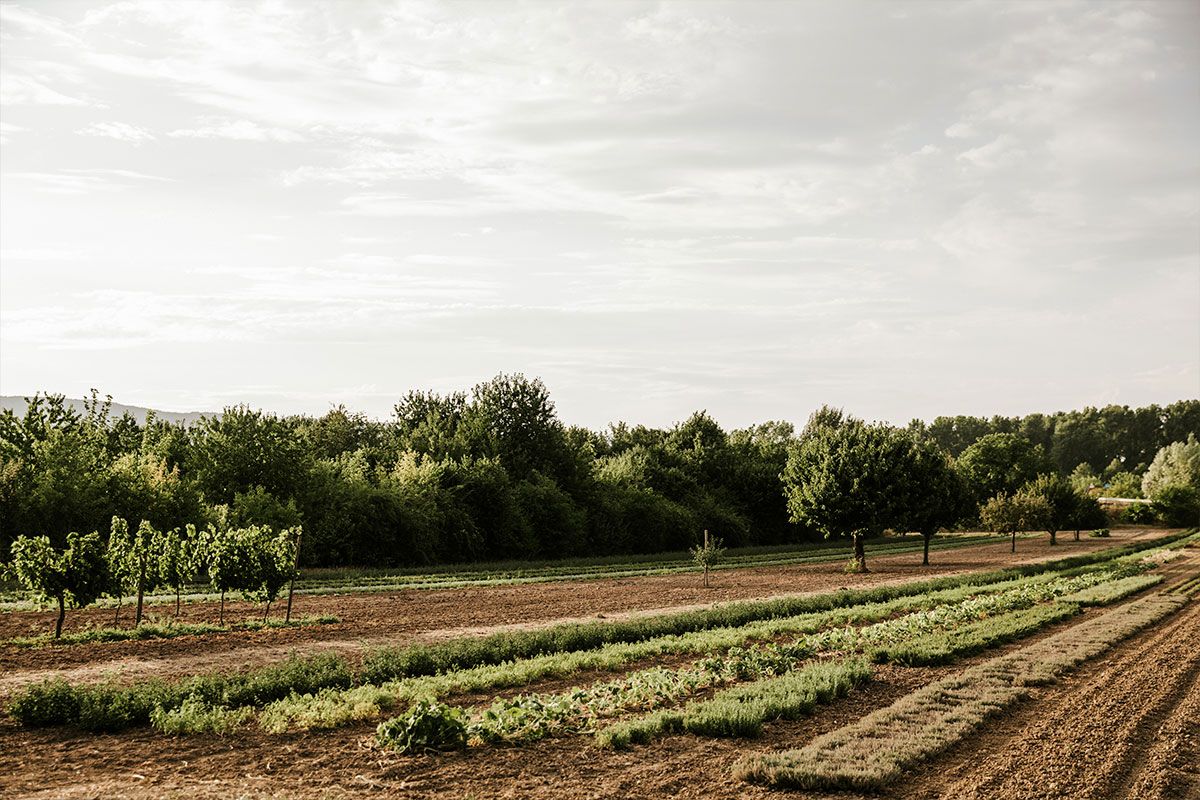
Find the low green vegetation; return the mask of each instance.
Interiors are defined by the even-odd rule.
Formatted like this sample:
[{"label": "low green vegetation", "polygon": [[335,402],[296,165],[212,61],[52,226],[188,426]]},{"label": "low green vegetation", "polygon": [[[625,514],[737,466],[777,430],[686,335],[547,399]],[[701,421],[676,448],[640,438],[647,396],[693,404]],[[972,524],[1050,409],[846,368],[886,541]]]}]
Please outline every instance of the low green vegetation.
[{"label": "low green vegetation", "polygon": [[1157,594],[1083,622],[1013,653],[1004,655],[913,692],[892,705],[821,737],[799,750],[748,756],[738,763],[734,774],[743,779],[778,787],[832,790],[878,790],[895,780],[909,767],[951,746],[1024,695],[1027,686],[1053,681],[1063,672],[1179,609],[1187,600],[1179,595]]},{"label": "low green vegetation", "polygon": [[817,661],[799,669],[720,691],[707,701],[692,702],[680,710],[662,710],[608,726],[596,732],[596,743],[604,749],[624,749],[633,744],[645,744],[664,735],[686,731],[697,735],[753,737],[761,733],[763,723],[778,719],[792,719],[811,712],[816,707],[845,694],[870,677],[870,667],[860,659]]},{"label": "low green vegetation", "polygon": [[289,622],[278,619],[240,621],[223,626],[208,623],[148,622],[134,628],[121,628],[107,627],[91,628],[53,638],[48,635],[29,637],[16,637],[0,641],[0,645],[11,645],[28,648],[137,640],[164,639],[195,635],[207,635],[228,633],[238,631],[249,631],[331,624],[340,622],[340,618],[330,615],[297,617]]}]

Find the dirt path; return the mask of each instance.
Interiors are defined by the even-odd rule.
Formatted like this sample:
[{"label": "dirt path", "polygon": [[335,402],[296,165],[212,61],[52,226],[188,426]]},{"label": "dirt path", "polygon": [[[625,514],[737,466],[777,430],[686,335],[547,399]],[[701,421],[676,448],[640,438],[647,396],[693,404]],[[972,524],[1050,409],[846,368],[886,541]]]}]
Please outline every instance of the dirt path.
[{"label": "dirt path", "polygon": [[[296,597],[296,615],[334,614],[343,621],[335,624],[164,639],[29,649],[0,644],[0,698],[27,684],[55,676],[83,682],[104,679],[136,680],[146,675],[167,678],[219,669],[238,669],[278,661],[293,653],[336,652],[353,658],[368,648],[467,635],[482,635],[499,630],[694,608],[735,600],[818,593],[845,587],[876,586],[1065,557],[1164,534],[1163,530],[1135,529],[1116,530],[1112,539],[1088,539],[1075,543],[1068,535],[1052,548],[1047,537],[1019,541],[1015,557],[1006,543],[971,546],[931,553],[932,566],[921,567],[919,553],[869,558],[870,575],[844,575],[840,562],[718,571],[709,590],[702,587],[696,575],[689,574],[528,585],[341,595]],[[0,637],[45,630],[52,613],[0,613]],[[110,610],[94,610],[68,615],[72,627],[112,624]],[[217,604],[195,604],[184,607],[184,621],[216,621]],[[233,619],[257,613],[254,607],[239,602],[227,609]]]}]

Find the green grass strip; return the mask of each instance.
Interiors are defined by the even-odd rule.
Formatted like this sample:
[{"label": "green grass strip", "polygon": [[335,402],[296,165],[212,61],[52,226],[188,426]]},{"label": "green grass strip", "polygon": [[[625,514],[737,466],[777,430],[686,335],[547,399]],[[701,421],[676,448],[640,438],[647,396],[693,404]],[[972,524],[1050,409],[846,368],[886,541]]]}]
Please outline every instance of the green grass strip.
[{"label": "green grass strip", "polygon": [[340,623],[339,617],[327,615],[298,617],[288,622],[278,619],[245,621],[223,626],[205,623],[146,623],[134,628],[101,627],[65,634],[57,639],[49,635],[30,637],[17,637],[0,641],[0,645],[12,645],[24,648],[29,648],[138,640],[166,639],[192,635],[222,634],[238,631],[253,631]]},{"label": "green grass strip", "polygon": [[952,630],[927,634],[910,640],[873,649],[869,655],[875,663],[891,662],[909,666],[945,664],[962,657],[1024,637],[1050,624],[1072,617],[1079,613],[1080,607],[1075,603],[1056,602],[1003,614]]},{"label": "green grass strip", "polygon": [[1061,598],[1064,602],[1077,603],[1082,606],[1102,606],[1111,604],[1160,583],[1165,579],[1162,575],[1149,574],[1131,576],[1114,581],[1085,588]]}]

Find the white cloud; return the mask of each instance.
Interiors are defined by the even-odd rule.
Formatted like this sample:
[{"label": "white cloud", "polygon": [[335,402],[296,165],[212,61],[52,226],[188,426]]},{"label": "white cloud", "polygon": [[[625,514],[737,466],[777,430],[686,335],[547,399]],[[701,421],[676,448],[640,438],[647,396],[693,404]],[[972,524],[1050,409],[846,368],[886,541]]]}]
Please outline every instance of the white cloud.
[{"label": "white cloud", "polygon": [[225,121],[210,121],[196,128],[173,130],[166,135],[177,138],[224,139],[239,141],[294,143],[304,141],[304,137],[294,131],[275,127],[264,127],[247,120],[227,120]]},{"label": "white cloud", "polygon": [[[200,383],[214,396],[248,386],[278,399],[377,381],[379,363],[402,364],[395,389],[473,380],[501,369],[541,370],[578,420],[599,424],[616,415],[662,423],[704,404],[738,422],[804,413],[823,401],[902,421],[917,414],[1081,405],[1121,384],[1111,356],[1151,357],[1136,389],[1163,403],[1194,389],[1196,309],[1200,229],[1200,48],[1195,4],[903,4],[886,14],[864,14],[864,5],[754,2],[545,4],[122,2],[93,8],[46,0],[34,10],[1,3],[2,172],[4,380],[51,388],[94,375],[93,386],[134,379],[171,398]],[[138,148],[106,146],[94,136],[149,144]],[[167,365],[147,378],[146,359]]]},{"label": "white cloud", "polygon": [[98,122],[77,130],[76,134],[111,138],[137,145],[157,139],[151,132],[141,127],[120,122]]}]

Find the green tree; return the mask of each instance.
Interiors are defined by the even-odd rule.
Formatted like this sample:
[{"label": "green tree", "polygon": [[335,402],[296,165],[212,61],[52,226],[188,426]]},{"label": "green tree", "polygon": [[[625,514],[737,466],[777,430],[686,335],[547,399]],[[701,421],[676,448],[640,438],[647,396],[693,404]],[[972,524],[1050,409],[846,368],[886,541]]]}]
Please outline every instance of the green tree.
[{"label": "green tree", "polygon": [[189,467],[210,502],[231,503],[238,493],[261,487],[275,497],[285,499],[294,497],[302,487],[308,466],[308,459],[299,436],[288,423],[276,416],[242,406],[225,408],[220,416],[202,418],[192,429],[193,442]]},{"label": "green tree", "polygon": [[1055,545],[1057,532],[1070,527],[1078,504],[1078,497],[1069,480],[1053,473],[1046,473],[1029,482],[1022,488],[1021,493],[1040,497],[1045,501],[1047,510],[1042,516],[1043,527],[1050,535],[1051,546]]},{"label": "green tree", "polygon": [[12,543],[12,572],[19,583],[43,599],[56,601],[59,611],[55,626],[55,639],[60,638],[67,604],[77,607],[83,607],[95,601],[105,589],[108,579],[104,549],[98,532],[83,535],[73,532],[68,534],[66,550],[57,551],[46,536],[19,537]]},{"label": "green tree", "polygon": [[1142,491],[1145,497],[1152,498],[1161,490],[1169,486],[1190,487],[1200,492],[1200,442],[1194,434],[1188,434],[1186,441],[1177,441],[1160,449],[1154,457],[1142,480]]},{"label": "green tree", "polygon": [[931,439],[914,444],[913,464],[906,476],[906,496],[902,505],[902,529],[919,531],[923,539],[923,565],[929,565],[929,548],[932,537],[941,529],[952,527],[973,510],[966,485],[945,454]]},{"label": "green tree", "polygon": [[1048,471],[1048,465],[1043,450],[1022,437],[1011,433],[994,433],[983,437],[966,449],[956,461],[956,467],[970,488],[977,502],[981,502],[1000,493],[1011,494],[1041,473]]},{"label": "green tree", "polygon": [[798,443],[791,451],[782,478],[792,521],[810,526],[827,538],[849,536],[853,541],[855,570],[867,572],[863,539],[900,525],[903,518],[907,479],[916,458],[911,435],[882,424],[869,425],[852,417],[838,423],[822,423],[807,426]]},{"label": "green tree", "polygon": [[1011,495],[1001,493],[989,499],[980,509],[980,517],[984,526],[988,529],[998,533],[1006,533],[1011,535],[1011,551],[1015,553],[1016,533],[1026,531],[1040,529],[1045,525],[1045,521],[1051,512],[1047,501],[1039,495],[1021,492]]}]

